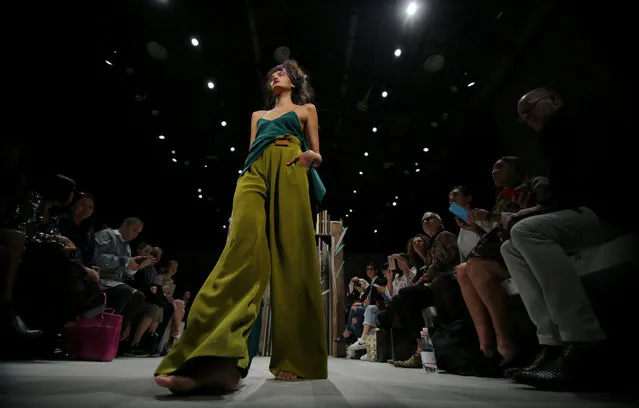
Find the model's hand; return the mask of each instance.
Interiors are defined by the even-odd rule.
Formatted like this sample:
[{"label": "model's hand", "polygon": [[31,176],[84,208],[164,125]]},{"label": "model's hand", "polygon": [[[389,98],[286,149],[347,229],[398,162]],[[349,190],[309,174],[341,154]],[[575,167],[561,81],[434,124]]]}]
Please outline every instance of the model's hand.
[{"label": "model's hand", "polygon": [[310,150],[308,150],[295,157],[293,160],[292,160],[287,163],[287,167],[299,161],[304,167],[309,168],[312,166],[314,167],[318,167],[322,160],[321,155]]}]

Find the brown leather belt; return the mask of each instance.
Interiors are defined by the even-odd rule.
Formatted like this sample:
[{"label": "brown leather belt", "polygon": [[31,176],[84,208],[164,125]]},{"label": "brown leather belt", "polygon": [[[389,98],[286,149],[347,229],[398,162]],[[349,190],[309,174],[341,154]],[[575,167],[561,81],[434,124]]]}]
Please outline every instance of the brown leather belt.
[{"label": "brown leather belt", "polygon": [[285,139],[279,139],[275,140],[275,145],[278,146],[287,146],[289,145],[289,141]]}]

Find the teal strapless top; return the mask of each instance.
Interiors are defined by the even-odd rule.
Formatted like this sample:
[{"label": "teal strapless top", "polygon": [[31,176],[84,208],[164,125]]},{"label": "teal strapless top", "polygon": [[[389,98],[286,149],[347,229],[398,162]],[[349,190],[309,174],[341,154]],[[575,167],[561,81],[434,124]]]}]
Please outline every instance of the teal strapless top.
[{"label": "teal strapless top", "polygon": [[[278,137],[289,135],[295,136],[301,141],[302,147],[302,152],[308,150],[308,148],[298,116],[294,111],[290,111],[272,120],[267,120],[260,118],[257,125],[257,135],[252,145],[243,169],[240,176],[244,174],[251,166],[274,141]],[[312,201],[318,208],[321,203],[326,193],[325,187],[316,169],[312,167],[309,171],[309,187]]]}]

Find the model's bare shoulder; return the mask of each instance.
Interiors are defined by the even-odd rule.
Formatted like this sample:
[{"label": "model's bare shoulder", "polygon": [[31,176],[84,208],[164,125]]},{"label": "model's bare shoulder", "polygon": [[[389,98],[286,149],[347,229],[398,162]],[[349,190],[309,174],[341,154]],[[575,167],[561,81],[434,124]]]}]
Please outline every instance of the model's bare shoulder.
[{"label": "model's bare shoulder", "polygon": [[257,120],[266,114],[268,112],[265,110],[260,110],[253,112],[252,117],[253,120]]},{"label": "model's bare shoulder", "polygon": [[317,111],[317,109],[315,105],[311,103],[308,103],[303,105],[303,108],[310,112],[312,111],[315,112]]}]

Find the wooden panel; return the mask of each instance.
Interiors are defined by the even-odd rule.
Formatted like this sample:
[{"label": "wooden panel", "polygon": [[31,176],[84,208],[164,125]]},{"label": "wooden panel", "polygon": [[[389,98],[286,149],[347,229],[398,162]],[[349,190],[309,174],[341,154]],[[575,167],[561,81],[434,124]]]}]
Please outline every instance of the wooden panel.
[{"label": "wooden panel", "polygon": [[332,281],[331,296],[332,302],[331,315],[332,319],[331,324],[331,330],[332,334],[331,343],[331,355],[334,357],[345,357],[346,351],[344,346],[333,341],[336,337],[342,334],[345,326],[345,287],[343,266],[344,254],[343,248],[339,253],[335,253],[336,250],[335,245],[342,233],[343,225],[341,221],[333,221],[331,224],[331,232],[333,237],[332,242],[332,250],[333,256],[331,268]]}]

